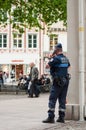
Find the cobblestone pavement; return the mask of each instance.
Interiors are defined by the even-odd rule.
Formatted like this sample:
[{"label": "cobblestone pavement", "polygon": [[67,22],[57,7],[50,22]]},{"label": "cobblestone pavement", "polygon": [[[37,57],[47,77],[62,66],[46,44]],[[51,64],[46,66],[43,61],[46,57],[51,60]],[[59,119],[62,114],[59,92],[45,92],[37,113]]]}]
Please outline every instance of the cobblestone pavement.
[{"label": "cobblestone pavement", "polygon": [[64,124],[62,123],[48,124],[44,126],[39,126],[39,128],[31,129],[32,130],[86,130],[86,123],[84,120],[83,122],[77,121],[66,121]]},{"label": "cobblestone pavement", "polygon": [[[28,98],[27,95],[0,95],[0,130],[86,130],[86,121],[79,122],[81,121],[66,120],[64,124],[62,123],[57,123],[57,122],[53,124],[48,124],[42,123],[42,119],[43,120],[46,118],[47,114],[47,108],[48,98],[49,94],[48,93],[46,94],[41,94],[39,98]],[[55,114],[57,115],[57,113]],[[57,116],[56,117],[57,120]]]},{"label": "cobblestone pavement", "polygon": [[7,100],[18,99],[22,99],[23,97],[23,99],[27,97],[26,94],[22,95],[18,95],[14,94],[15,95],[9,94],[1,94],[0,97],[0,101],[3,100]]},{"label": "cobblestone pavement", "polygon": [[64,124],[59,123],[51,127],[45,128],[41,130],[86,130],[86,122],[84,120],[83,122],[77,121],[69,121]]}]

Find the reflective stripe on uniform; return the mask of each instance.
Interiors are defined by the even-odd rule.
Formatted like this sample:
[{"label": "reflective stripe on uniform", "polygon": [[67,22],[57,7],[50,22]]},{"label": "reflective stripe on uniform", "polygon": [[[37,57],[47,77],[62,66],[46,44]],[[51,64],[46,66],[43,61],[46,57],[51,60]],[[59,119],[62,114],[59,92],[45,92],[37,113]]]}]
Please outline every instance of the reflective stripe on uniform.
[{"label": "reflective stripe on uniform", "polygon": [[65,112],[65,109],[59,108],[59,111],[64,112]]},{"label": "reflective stripe on uniform", "polygon": [[68,67],[68,64],[61,64],[57,67]]},{"label": "reflective stripe on uniform", "polygon": [[55,108],[49,108],[50,111],[55,111]]}]

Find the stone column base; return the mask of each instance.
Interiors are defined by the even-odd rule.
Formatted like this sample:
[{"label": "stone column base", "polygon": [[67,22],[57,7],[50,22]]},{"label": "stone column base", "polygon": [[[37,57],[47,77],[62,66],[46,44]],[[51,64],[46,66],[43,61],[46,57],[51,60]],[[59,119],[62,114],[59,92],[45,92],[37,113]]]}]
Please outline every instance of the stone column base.
[{"label": "stone column base", "polygon": [[68,120],[79,120],[79,104],[66,104],[66,108],[65,119]]}]

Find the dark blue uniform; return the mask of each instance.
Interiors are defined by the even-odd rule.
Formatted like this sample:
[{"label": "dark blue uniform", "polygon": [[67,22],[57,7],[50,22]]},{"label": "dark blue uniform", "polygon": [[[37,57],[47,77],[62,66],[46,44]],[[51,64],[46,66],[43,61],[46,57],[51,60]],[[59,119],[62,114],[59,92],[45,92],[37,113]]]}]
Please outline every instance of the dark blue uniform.
[{"label": "dark blue uniform", "polygon": [[66,101],[66,97],[68,88],[69,81],[68,68],[70,65],[69,61],[66,56],[62,55],[64,54],[61,54],[57,55],[50,60],[48,64],[49,64],[50,68],[50,72],[52,76],[53,80],[53,84],[51,90],[49,100],[49,108],[48,115],[50,118],[54,118],[55,116],[54,111],[55,113],[55,108],[57,99],[58,99],[59,105],[59,116],[60,118],[64,118],[65,114],[65,109],[66,109],[65,105]]}]

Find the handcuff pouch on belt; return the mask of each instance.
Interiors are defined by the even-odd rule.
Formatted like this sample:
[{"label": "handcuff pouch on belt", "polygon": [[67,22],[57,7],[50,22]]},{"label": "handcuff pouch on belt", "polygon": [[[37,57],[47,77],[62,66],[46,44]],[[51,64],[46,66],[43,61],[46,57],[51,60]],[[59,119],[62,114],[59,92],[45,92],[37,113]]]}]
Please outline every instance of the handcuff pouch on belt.
[{"label": "handcuff pouch on belt", "polygon": [[71,79],[71,75],[69,73],[66,75],[66,79],[69,80]]},{"label": "handcuff pouch on belt", "polygon": [[54,82],[58,84],[59,87],[63,87],[66,83],[67,79],[66,77],[55,77],[54,80]]}]

